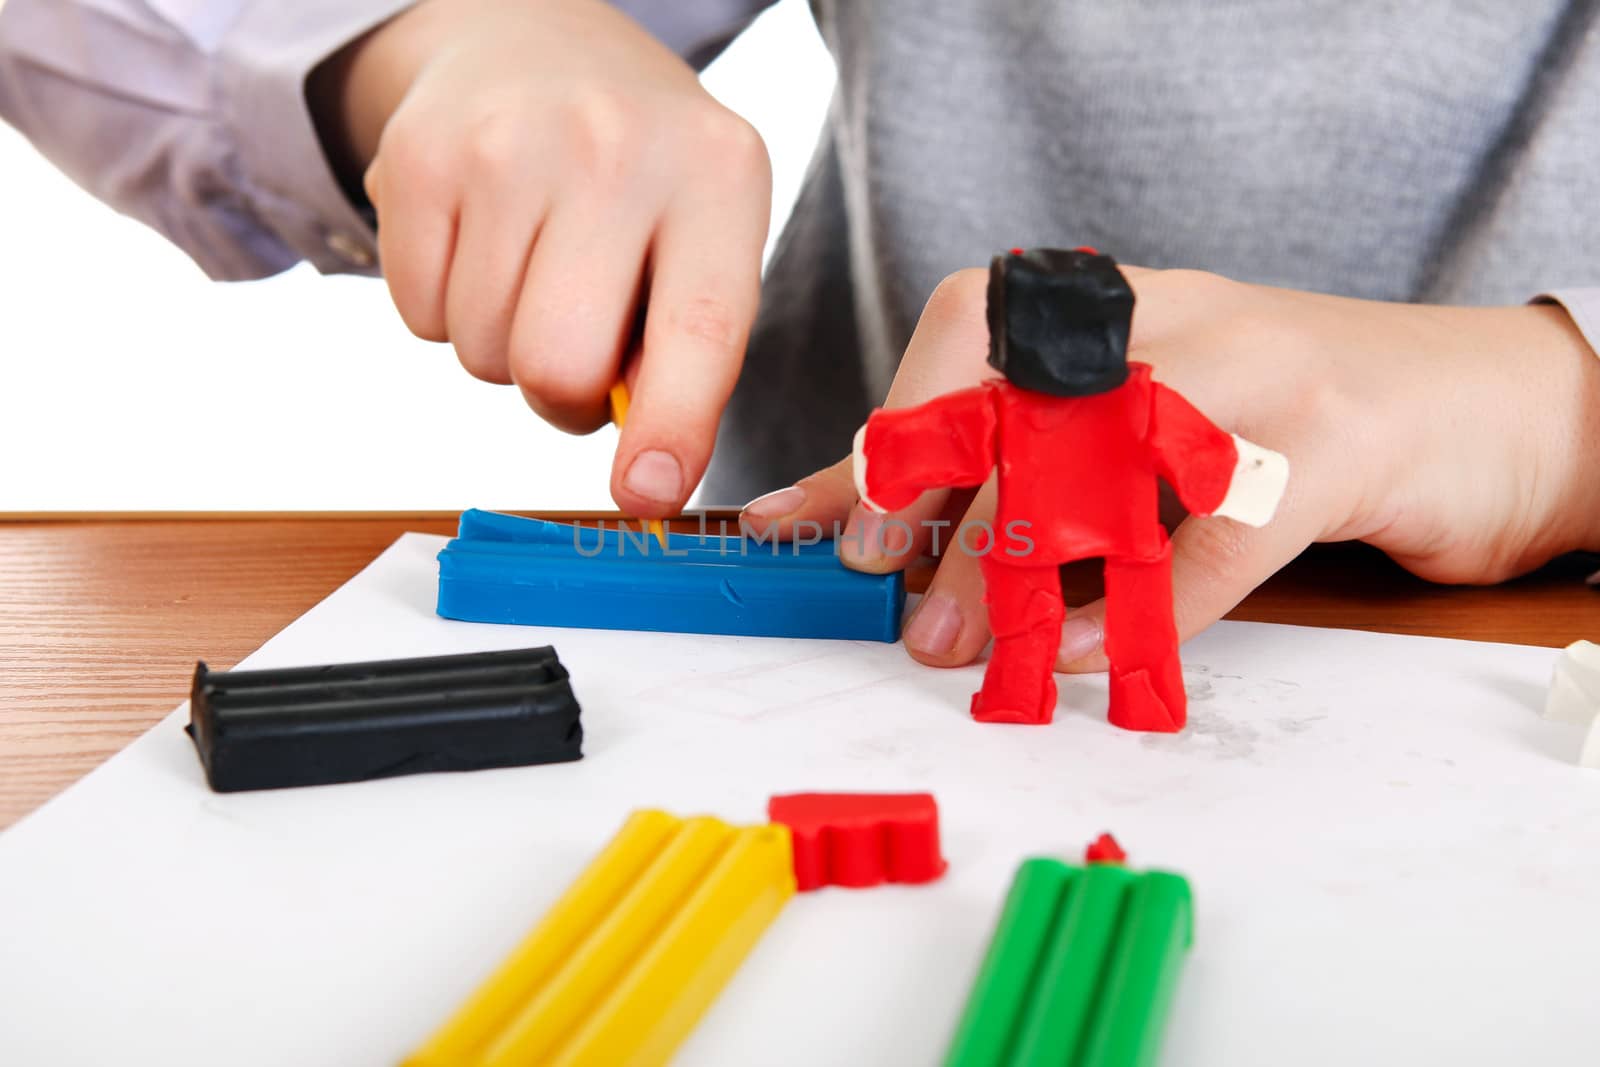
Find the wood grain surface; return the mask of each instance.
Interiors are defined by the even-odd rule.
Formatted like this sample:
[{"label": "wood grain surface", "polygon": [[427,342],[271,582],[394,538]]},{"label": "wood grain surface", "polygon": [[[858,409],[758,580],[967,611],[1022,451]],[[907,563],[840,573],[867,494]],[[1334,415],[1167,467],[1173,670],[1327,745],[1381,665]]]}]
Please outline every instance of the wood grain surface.
[{"label": "wood grain surface", "polygon": [[[185,699],[196,658],[226,670],[348,579],[406,530],[448,534],[455,527],[453,514],[387,515],[372,517],[276,516],[213,518],[90,518],[0,522],[0,828],[10,825],[132,740]],[[1565,559],[1527,578],[1495,588],[1446,588],[1419,582],[1364,545],[1316,547],[1249,597],[1231,618],[1556,646],[1581,638],[1600,639],[1600,595],[1581,581],[1593,560]],[[1084,596],[1084,578],[1068,583]]]}]

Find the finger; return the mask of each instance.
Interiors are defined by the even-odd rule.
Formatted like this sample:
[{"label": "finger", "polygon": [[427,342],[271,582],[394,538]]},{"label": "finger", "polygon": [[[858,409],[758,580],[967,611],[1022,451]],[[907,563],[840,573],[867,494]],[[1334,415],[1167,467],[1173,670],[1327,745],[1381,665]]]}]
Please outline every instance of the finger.
[{"label": "finger", "polygon": [[651,252],[651,278],[632,406],[619,440],[612,476],[612,496],[623,509],[646,517],[678,512],[703,474],[711,454],[720,418],[736,383],[759,300],[761,259],[770,214],[765,186],[728,190],[719,184],[687,185],[659,224]]},{"label": "finger", "polygon": [[971,268],[949,275],[935,288],[924,307],[883,406],[890,408],[911,407],[943,394],[999,375],[988,366],[989,338],[987,320],[987,269]]},{"label": "finger", "polygon": [[[1312,509],[1286,499],[1276,519],[1266,527],[1255,529],[1229,519],[1190,517],[1179,526],[1172,539],[1173,616],[1180,642],[1185,641],[1221,618],[1262,582],[1293,559],[1319,536],[1321,526]],[[1070,614],[1063,626],[1063,638],[1056,669],[1076,673],[1107,670],[1108,664],[1103,650],[1107,603],[1102,599]]]},{"label": "finger", "polygon": [[841,530],[857,500],[853,474],[853,457],[846,458],[803,479],[792,486],[766,494],[747,504],[740,514],[740,526],[747,534],[764,539],[771,538],[781,541],[804,537],[819,529],[824,537]]},{"label": "finger", "polygon": [[534,244],[513,314],[508,353],[509,372],[530,406],[548,422],[571,433],[591,432],[609,421],[607,394],[615,383],[632,329],[649,237],[649,218],[640,210],[621,211],[594,196],[563,200],[546,217]]},{"label": "finger", "polygon": [[363,180],[376,212],[379,261],[394,304],[408,329],[421,339],[438,342],[449,340],[444,298],[456,234],[458,187],[436,159],[420,162],[404,140],[376,158]]},{"label": "finger", "polygon": [[981,544],[971,530],[992,531],[996,497],[996,483],[992,477],[978,492],[945,546],[936,572],[920,604],[905,625],[902,638],[910,655],[921,663],[941,667],[963,666],[976,660],[988,642],[990,633],[983,597],[984,584],[980,569],[981,553],[994,550],[994,546]]},{"label": "finger", "polygon": [[[967,269],[948,276],[935,289],[924,308],[884,405],[886,409],[913,406],[946,393],[974,385],[995,374],[987,365],[988,337],[986,310],[988,273],[982,269]],[[951,490],[937,489],[923,493],[909,507],[882,515],[858,504],[851,510],[840,545],[841,560],[854,569],[881,574],[905,568],[928,551],[939,528],[934,525],[949,506]]]},{"label": "finger", "polygon": [[447,332],[462,365],[475,377],[498,384],[512,384],[509,360],[510,338],[517,305],[545,209],[537,194],[530,195],[526,176],[531,168],[505,167],[485,173],[464,198],[449,278],[446,305]]}]

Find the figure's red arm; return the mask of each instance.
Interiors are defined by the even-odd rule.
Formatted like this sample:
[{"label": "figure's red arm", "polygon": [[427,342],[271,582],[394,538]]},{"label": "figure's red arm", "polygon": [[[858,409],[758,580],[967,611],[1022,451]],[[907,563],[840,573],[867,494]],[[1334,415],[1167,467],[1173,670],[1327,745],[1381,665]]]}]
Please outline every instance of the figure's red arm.
[{"label": "figure's red arm", "polygon": [[1157,382],[1152,382],[1152,408],[1149,440],[1153,446],[1158,473],[1171,485],[1188,511],[1201,516],[1212,514],[1226,497],[1238,460],[1238,451],[1232,435],[1218,428],[1177,392]]},{"label": "figure's red arm", "polygon": [[994,387],[980,386],[942,396],[917,407],[874,411],[863,429],[857,461],[858,484],[869,507],[892,512],[910,505],[924,490],[981,484],[995,464],[996,411]]}]

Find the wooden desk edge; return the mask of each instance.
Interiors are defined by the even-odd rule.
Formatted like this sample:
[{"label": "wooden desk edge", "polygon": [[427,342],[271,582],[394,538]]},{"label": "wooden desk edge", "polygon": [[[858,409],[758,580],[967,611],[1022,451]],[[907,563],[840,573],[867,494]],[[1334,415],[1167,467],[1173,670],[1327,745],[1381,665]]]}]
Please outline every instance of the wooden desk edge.
[{"label": "wooden desk edge", "polygon": [[[140,512],[0,513],[0,657],[0,830],[32,810],[149,728],[183,699],[196,654],[225,670],[352,577],[407,527],[447,533],[460,517],[458,511],[411,511],[311,512]],[[1582,584],[1594,561],[1568,558],[1506,586],[1489,589],[1430,587],[1365,545],[1320,546],[1267,582],[1229,615],[1236,619],[1559,646],[1580,638],[1600,639],[1600,593]],[[624,521],[619,512],[541,510],[520,513],[569,522]],[[706,509],[676,519],[680,532],[737,518],[732,509]],[[1068,578],[1080,604],[1096,569],[1091,566]],[[911,589],[921,588],[929,571],[922,567],[907,577]]]}]

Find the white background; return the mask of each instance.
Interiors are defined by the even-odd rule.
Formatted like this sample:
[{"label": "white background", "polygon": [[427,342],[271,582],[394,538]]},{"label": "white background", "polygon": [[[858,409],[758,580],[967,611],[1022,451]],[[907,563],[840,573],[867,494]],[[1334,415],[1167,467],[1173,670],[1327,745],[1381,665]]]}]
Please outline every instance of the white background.
[{"label": "white background", "polygon": [[[378,280],[321,276],[307,266],[258,283],[211,284],[184,254],[141,225],[111,212],[57,173],[15,132],[0,125],[0,511],[110,510],[571,508],[612,507],[607,487],[614,433],[574,439],[545,426],[527,411],[516,391],[471,380],[446,347],[419,342],[405,331]],[[774,236],[786,217],[812,151],[832,87],[833,68],[802,0],[782,0],[705,73],[708,88],[754,123],[767,139],[775,170]]]}]

